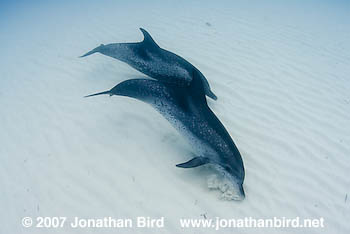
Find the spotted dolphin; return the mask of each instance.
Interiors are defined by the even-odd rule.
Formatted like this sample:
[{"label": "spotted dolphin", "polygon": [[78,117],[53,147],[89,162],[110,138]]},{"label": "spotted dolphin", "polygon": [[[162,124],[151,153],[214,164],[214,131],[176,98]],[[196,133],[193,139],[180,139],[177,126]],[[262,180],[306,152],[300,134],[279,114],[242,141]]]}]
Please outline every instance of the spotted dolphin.
[{"label": "spotted dolphin", "polygon": [[102,44],[94,49],[81,56],[81,58],[98,52],[102,54],[116,59],[126,63],[135,69],[155,79],[168,83],[173,83],[178,85],[187,86],[189,85],[192,79],[192,70],[195,69],[203,84],[206,95],[216,101],[217,97],[211,90],[208,81],[201,72],[185,59],[176,54],[161,48],[157,44],[146,30],[142,28],[140,29],[144,36],[143,41],[131,43],[115,43],[104,45]]},{"label": "spotted dolphin", "polygon": [[104,94],[125,96],[137,99],[151,105],[165,117],[190,143],[196,156],[188,161],[175,166],[185,168],[191,168],[207,164],[211,164],[223,175],[231,182],[234,193],[231,197],[236,200],[243,200],[245,196],[243,185],[245,174],[243,162],[239,151],[226,129],[209,107],[206,100],[204,88],[200,73],[195,69],[193,69],[192,80],[188,86],[181,86],[171,83],[165,83],[157,80],[145,79],[130,79],[120,83],[110,90],[86,96],[89,97]]}]

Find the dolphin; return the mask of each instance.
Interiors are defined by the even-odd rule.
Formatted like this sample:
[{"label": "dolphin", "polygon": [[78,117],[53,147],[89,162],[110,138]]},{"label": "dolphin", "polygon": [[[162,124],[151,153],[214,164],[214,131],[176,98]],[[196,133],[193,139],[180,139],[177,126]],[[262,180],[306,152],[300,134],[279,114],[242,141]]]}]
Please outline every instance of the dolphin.
[{"label": "dolphin", "polygon": [[201,72],[185,59],[171,52],[159,47],[148,32],[145,29],[141,28],[140,29],[144,36],[143,41],[131,43],[114,43],[105,45],[103,44],[79,57],[84,57],[98,52],[102,54],[116,59],[126,63],[135,69],[155,79],[168,83],[172,83],[184,86],[188,86],[192,79],[191,73],[193,69],[195,69],[203,84],[206,95],[214,100],[217,100],[217,96],[211,91],[208,81]]},{"label": "dolphin", "polygon": [[210,164],[229,180],[234,192],[232,198],[235,200],[243,200],[245,196],[243,185],[245,174],[243,162],[240,153],[229,134],[223,125],[208,106],[205,96],[205,92],[201,76],[197,69],[193,69],[192,80],[188,86],[182,86],[171,83],[165,83],[157,80],[145,79],[131,79],[121,82],[110,90],[85,96],[88,97],[105,94],[131,97],[149,104],[159,112],[190,142],[196,156],[188,161],[175,166],[182,168],[192,168],[207,164]]}]

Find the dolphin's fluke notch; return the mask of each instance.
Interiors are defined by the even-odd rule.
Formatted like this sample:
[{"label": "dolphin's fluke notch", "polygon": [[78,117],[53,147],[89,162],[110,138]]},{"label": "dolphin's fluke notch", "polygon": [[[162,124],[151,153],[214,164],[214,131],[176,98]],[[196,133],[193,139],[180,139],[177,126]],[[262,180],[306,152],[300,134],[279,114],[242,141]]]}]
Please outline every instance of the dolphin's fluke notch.
[{"label": "dolphin's fluke notch", "polygon": [[100,95],[102,95],[107,94],[112,95],[110,90],[102,92],[101,92],[89,95],[85,96],[84,97],[84,98],[89,97]]}]

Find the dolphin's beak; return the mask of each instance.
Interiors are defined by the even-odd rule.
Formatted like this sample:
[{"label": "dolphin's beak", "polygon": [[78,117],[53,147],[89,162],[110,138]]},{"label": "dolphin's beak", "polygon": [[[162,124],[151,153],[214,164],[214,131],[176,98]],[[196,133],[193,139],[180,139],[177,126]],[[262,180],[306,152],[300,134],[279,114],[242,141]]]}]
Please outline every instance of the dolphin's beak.
[{"label": "dolphin's beak", "polygon": [[80,57],[80,58],[85,57],[87,56],[95,53],[99,51],[96,50],[97,48],[94,49],[81,56]]},{"label": "dolphin's beak", "polygon": [[111,94],[110,90],[102,92],[101,92],[89,95],[85,96],[84,97],[84,98],[94,96],[106,94],[110,94],[111,96]]},{"label": "dolphin's beak", "polygon": [[97,53],[95,52],[100,52],[101,47],[105,46],[102,44],[101,45],[97,47],[92,50],[81,56],[80,57],[80,58],[85,57],[92,54]]}]

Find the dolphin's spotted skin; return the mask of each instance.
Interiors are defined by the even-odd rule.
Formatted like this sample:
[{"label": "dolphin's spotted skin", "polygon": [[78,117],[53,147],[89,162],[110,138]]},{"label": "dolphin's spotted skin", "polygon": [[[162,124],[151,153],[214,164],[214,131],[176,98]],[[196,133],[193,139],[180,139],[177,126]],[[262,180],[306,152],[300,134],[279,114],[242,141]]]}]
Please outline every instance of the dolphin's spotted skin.
[{"label": "dolphin's spotted skin", "polygon": [[114,58],[124,62],[139,71],[153,78],[166,83],[171,83],[183,86],[188,86],[192,80],[192,76],[191,76],[193,69],[197,70],[198,76],[202,79],[205,92],[205,94],[215,100],[217,99],[216,95],[211,91],[208,82],[202,73],[186,60],[175,54],[159,47],[146,30],[140,28],[144,36],[144,40],[142,42],[130,43],[114,43],[106,45],[102,44],[81,57],[87,56],[97,52]]},{"label": "dolphin's spotted skin", "polygon": [[196,157],[185,163],[178,164],[177,167],[189,168],[198,166],[209,163],[214,165],[229,178],[234,188],[235,192],[233,199],[240,200],[244,199],[243,183],[245,174],[242,158],[237,148],[225,128],[208,106],[204,93],[203,82],[195,68],[193,72],[192,80],[188,86],[179,86],[174,84],[164,83],[156,80],[144,79],[133,79],[124,81],[117,85],[109,91],[94,94],[89,96],[104,94],[127,96],[143,101],[151,105],[156,109],[185,137],[190,141],[198,157]]}]

